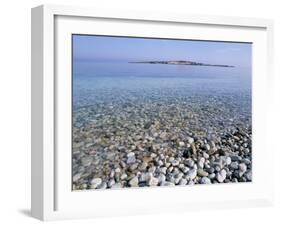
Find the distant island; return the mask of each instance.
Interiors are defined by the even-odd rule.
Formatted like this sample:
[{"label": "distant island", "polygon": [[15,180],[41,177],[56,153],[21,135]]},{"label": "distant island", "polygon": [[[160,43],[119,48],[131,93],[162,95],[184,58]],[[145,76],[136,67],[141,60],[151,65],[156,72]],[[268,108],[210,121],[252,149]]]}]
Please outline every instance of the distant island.
[{"label": "distant island", "polygon": [[209,64],[203,63],[202,63],[191,61],[179,60],[175,60],[177,61],[145,61],[131,62],[128,63],[138,63],[155,64],[161,64],[178,65],[184,65],[201,66],[205,66],[222,67],[235,67],[231,65]]}]

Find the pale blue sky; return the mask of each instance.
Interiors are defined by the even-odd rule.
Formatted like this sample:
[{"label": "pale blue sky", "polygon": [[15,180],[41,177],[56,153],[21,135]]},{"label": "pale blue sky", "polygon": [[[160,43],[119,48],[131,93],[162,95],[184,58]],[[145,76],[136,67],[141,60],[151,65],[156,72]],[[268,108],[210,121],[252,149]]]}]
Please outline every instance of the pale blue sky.
[{"label": "pale blue sky", "polygon": [[237,66],[244,66],[248,67],[251,66],[251,52],[252,45],[248,43],[215,42],[205,41],[174,40],[139,38],[133,38],[85,35],[73,35],[73,54],[74,60],[114,61],[125,61],[160,60],[189,60],[203,63],[220,64],[225,64]]}]

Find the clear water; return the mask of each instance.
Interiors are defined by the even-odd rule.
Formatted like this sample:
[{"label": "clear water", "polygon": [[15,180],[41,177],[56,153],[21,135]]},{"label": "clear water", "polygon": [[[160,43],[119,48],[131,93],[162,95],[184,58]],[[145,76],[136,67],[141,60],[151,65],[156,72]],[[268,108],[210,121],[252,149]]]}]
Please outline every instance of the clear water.
[{"label": "clear water", "polygon": [[184,65],[139,64],[124,62],[102,62],[76,61],[73,66],[73,99],[74,109],[85,106],[88,106],[97,103],[105,103],[147,98],[149,99],[158,98],[177,98],[195,95],[204,96],[227,96],[232,95],[243,101],[247,100],[248,106],[251,96],[251,68],[231,67],[190,66]]},{"label": "clear water", "polygon": [[[251,68],[233,67],[189,66],[183,65],[139,64],[124,62],[74,62],[73,71],[73,175],[84,173],[81,177],[73,183],[74,190],[91,189],[90,181],[94,178],[101,178],[106,182],[110,181],[112,169],[120,168],[129,175],[136,175],[137,170],[132,174],[129,164],[125,165],[127,153],[133,147],[143,147],[143,151],[139,148],[133,149],[140,161],[151,152],[151,144],[160,145],[156,152],[168,156],[182,156],[184,149],[177,146],[177,141],[186,141],[186,136],[192,136],[195,140],[207,142],[212,141],[222,150],[211,157],[217,158],[230,150],[236,153],[243,159],[251,160]],[[243,142],[247,141],[247,152],[236,151],[237,147],[242,147],[242,139],[234,145],[235,139],[228,139],[238,131],[243,135]],[[129,187],[128,181],[123,180],[122,187]],[[199,157],[191,155],[196,164]],[[250,181],[251,179],[240,178],[239,181]],[[167,134],[163,140],[159,134]],[[148,186],[140,182],[138,186]],[[93,162],[87,165],[88,158]],[[198,177],[194,183],[200,183]],[[248,173],[252,167],[248,165]],[[198,149],[199,156],[202,150]],[[172,174],[166,174],[167,178]],[[231,177],[228,182],[232,181]]]}]

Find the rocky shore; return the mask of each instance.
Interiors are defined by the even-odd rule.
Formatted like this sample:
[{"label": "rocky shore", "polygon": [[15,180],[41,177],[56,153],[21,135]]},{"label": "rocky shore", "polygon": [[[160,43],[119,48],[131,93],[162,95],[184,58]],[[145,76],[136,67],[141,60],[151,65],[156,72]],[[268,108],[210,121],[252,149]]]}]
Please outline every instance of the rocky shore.
[{"label": "rocky shore", "polygon": [[247,182],[252,181],[252,141],[250,99],[241,102],[241,96],[229,95],[198,96],[194,95],[189,97],[153,98],[115,98],[114,101],[100,102],[74,109],[73,116],[73,190],[121,188],[128,187],[163,186]]}]

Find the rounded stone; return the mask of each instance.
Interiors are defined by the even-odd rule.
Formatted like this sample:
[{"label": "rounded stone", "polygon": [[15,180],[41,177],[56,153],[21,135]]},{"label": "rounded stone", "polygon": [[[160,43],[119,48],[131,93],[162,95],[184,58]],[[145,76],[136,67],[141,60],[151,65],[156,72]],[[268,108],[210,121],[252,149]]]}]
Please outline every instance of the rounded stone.
[{"label": "rounded stone", "polygon": [[225,170],[223,168],[221,171],[216,174],[216,179],[217,179],[219,183],[223,183],[226,178],[226,174],[227,174]]},{"label": "rounded stone", "polygon": [[191,180],[193,180],[197,175],[197,169],[194,168],[190,170],[187,172],[187,177]]},{"label": "rounded stone", "polygon": [[135,153],[133,152],[131,152],[127,154],[127,164],[132,164],[136,162],[136,160]]},{"label": "rounded stone", "polygon": [[240,177],[247,171],[247,167],[245,163],[241,163],[240,165],[239,163],[239,175]]},{"label": "rounded stone", "polygon": [[91,187],[95,189],[96,188],[100,185],[101,185],[102,181],[102,179],[100,178],[96,178],[92,179],[90,183],[91,183]]},{"label": "rounded stone", "polygon": [[133,177],[129,182],[129,185],[132,187],[138,187],[138,177],[137,176]]},{"label": "rounded stone", "polygon": [[200,181],[201,184],[211,184],[211,180],[207,177],[202,177]]},{"label": "rounded stone", "polygon": [[157,186],[159,182],[158,178],[152,176],[152,178],[151,176],[148,182],[149,186]]},{"label": "rounded stone", "polygon": [[198,169],[197,172],[198,175],[202,177],[207,177],[208,176],[208,172],[207,172],[202,169]]}]

